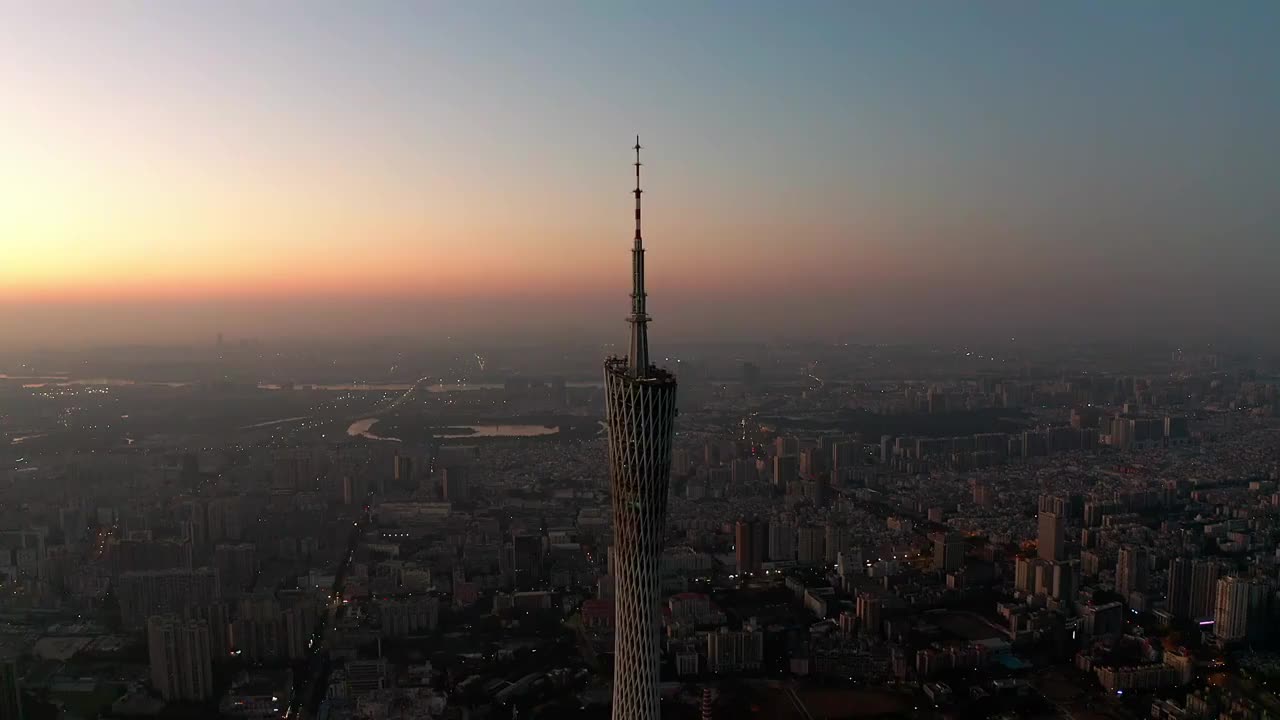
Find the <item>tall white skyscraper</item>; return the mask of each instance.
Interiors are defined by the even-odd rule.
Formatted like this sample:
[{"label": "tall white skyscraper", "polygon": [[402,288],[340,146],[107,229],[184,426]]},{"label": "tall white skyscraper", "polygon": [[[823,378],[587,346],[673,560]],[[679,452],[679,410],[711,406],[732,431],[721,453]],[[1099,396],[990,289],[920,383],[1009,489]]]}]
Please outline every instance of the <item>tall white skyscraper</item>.
[{"label": "tall white skyscraper", "polygon": [[667,496],[670,481],[677,384],[674,375],[649,363],[643,241],[641,233],[640,144],[636,142],[635,234],[632,252],[633,276],[630,351],[626,358],[610,358],[605,364],[606,411],[614,525],[614,563],[616,621],[612,717],[616,720],[660,720],[659,674],[661,653],[660,636],[660,562],[663,546]]}]

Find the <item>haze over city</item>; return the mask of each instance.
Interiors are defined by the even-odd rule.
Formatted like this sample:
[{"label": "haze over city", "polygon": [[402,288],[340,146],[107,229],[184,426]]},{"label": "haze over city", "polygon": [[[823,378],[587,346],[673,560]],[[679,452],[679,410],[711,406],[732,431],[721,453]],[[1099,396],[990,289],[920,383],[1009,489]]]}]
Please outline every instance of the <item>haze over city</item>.
[{"label": "haze over city", "polygon": [[53,0],[0,7],[0,720],[1268,720],[1280,709],[1280,179],[1280,3],[1256,1],[682,2]]},{"label": "haze over city", "polygon": [[628,225],[628,147],[635,132],[644,136],[652,310],[668,338],[995,339],[1018,334],[1051,338],[1269,341],[1280,319],[1277,127],[1280,123],[1275,36],[1280,9],[1272,2],[984,3],[968,5],[841,3],[465,3],[51,3],[8,6],[0,23],[0,332],[6,348],[210,342],[212,336],[308,338],[561,333],[603,337],[622,328]]}]

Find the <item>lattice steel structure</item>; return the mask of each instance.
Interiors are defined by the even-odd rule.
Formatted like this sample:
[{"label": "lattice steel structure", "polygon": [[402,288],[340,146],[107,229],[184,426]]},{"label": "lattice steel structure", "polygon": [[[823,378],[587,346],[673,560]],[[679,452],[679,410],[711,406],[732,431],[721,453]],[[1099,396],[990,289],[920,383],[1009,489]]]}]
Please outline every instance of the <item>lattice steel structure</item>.
[{"label": "lattice steel structure", "polygon": [[613,503],[616,628],[615,633],[615,666],[612,716],[614,720],[659,720],[660,614],[660,571],[676,409],[676,381],[674,375],[649,363],[644,283],[644,251],[641,233],[640,144],[636,139],[635,238],[632,252],[633,278],[630,351],[626,358],[609,358],[605,364],[606,414]]}]

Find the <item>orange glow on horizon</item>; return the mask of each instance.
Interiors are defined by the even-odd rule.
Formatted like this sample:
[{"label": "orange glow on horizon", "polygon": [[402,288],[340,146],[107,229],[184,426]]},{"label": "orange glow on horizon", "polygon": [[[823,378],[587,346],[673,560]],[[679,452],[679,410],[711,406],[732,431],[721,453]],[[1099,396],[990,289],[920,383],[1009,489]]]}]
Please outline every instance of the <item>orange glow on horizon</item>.
[{"label": "orange glow on horizon", "polygon": [[0,278],[0,302],[54,304],[75,304],[88,302],[171,301],[215,299],[252,300],[367,297],[474,297],[487,295],[506,296],[526,294],[551,295],[569,295],[607,289],[604,283],[577,282],[569,284],[544,277],[521,277],[505,271],[477,271],[440,272],[418,275],[409,272],[353,275],[301,267],[274,273],[244,274],[234,277],[170,275],[127,278],[82,276],[51,278]]},{"label": "orange glow on horizon", "polygon": [[[413,265],[397,271],[357,272],[311,265],[253,270],[231,275],[140,269],[122,274],[96,274],[85,272],[23,276],[0,273],[0,303],[67,305],[90,303],[113,304],[122,302],[220,300],[236,301],[365,298],[503,298],[522,297],[553,298],[624,295],[628,267],[616,262],[612,268],[577,266],[559,272],[552,268],[532,269],[508,266],[466,266],[420,271]],[[695,268],[680,268],[649,283],[652,292],[698,292],[730,290],[741,285],[741,277],[704,276]]]}]

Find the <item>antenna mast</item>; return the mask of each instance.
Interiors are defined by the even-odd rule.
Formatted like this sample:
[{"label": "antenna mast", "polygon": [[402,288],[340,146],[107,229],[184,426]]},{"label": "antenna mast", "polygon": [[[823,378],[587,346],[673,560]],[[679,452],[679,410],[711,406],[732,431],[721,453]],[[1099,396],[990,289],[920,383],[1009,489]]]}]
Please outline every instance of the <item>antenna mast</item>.
[{"label": "antenna mast", "polygon": [[629,357],[630,370],[633,377],[643,378],[648,376],[650,365],[647,332],[649,317],[646,312],[646,296],[644,282],[644,250],[641,229],[641,219],[640,154],[641,146],[637,135],[634,149],[636,153],[635,168],[636,177],[635,198],[635,232],[633,250],[633,272],[632,311],[628,321],[632,327]]}]

